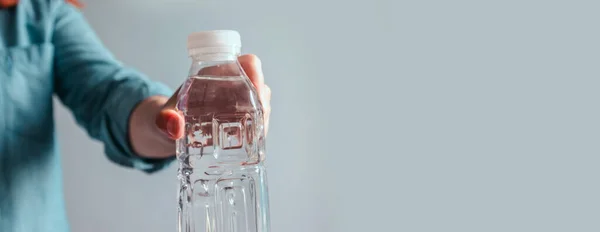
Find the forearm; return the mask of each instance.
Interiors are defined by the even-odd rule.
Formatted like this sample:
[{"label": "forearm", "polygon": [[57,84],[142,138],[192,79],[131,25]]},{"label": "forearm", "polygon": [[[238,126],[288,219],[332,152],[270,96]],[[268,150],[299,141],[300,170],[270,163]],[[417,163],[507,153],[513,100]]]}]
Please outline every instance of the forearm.
[{"label": "forearm", "polygon": [[145,158],[166,158],[175,155],[175,142],[167,136],[164,132],[160,130],[156,123],[156,117],[169,98],[162,96],[153,96],[142,101],[133,111],[129,120],[129,139],[132,147],[135,153]]}]

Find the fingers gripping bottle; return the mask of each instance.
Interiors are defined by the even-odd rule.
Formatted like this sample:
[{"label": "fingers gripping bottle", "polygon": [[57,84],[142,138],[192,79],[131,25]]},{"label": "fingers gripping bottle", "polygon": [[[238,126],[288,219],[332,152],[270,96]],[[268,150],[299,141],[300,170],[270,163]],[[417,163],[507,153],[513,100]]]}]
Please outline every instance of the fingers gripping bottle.
[{"label": "fingers gripping bottle", "polygon": [[179,164],[178,176],[179,182],[179,232],[269,232],[270,228],[267,182],[264,164],[265,156],[265,132],[263,110],[255,88],[237,60],[240,53],[241,43],[239,33],[235,31],[220,30],[193,33],[188,38],[188,49],[192,62],[189,76],[179,91],[177,109],[185,117],[185,135],[177,141],[177,157]]}]

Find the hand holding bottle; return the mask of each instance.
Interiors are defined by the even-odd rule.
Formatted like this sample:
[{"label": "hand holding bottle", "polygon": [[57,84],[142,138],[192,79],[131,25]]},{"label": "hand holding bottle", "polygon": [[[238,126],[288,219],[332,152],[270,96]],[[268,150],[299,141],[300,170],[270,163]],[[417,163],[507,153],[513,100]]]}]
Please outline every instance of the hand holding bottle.
[{"label": "hand holding bottle", "polygon": [[238,32],[230,30],[216,30],[193,33],[188,37],[188,54],[192,61],[186,81],[180,88],[176,98],[172,98],[158,114],[157,126],[164,129],[170,138],[176,138],[176,153],[179,166],[177,176],[178,182],[178,232],[210,232],[214,231],[231,232],[237,231],[252,232],[270,232],[269,200],[266,170],[266,132],[268,116],[270,91],[265,85],[259,60],[253,55],[240,56],[241,48],[241,40]]},{"label": "hand holding bottle", "polygon": [[[174,155],[175,147],[175,140],[182,137],[184,133],[184,117],[175,110],[179,89],[168,99],[161,96],[151,97],[140,104],[132,113],[130,125],[130,138],[133,147],[137,154],[150,158],[163,158]],[[238,56],[238,61],[256,89],[264,111],[265,123],[265,135],[268,130],[269,118],[271,109],[270,105],[271,91],[269,87],[264,83],[264,78],[260,59],[256,56],[252,54]],[[214,67],[209,67],[209,69],[199,71],[209,73],[226,72],[232,69],[224,68],[220,71]]]},{"label": "hand holding bottle", "polygon": [[[247,54],[239,57],[238,59],[244,71],[248,76],[257,90],[263,107],[265,118],[265,130],[268,131],[270,111],[270,106],[271,90],[264,82],[264,78],[260,59],[256,56],[252,54]],[[184,119],[175,109],[175,105],[177,101],[178,89],[174,95],[168,100],[164,107],[157,116],[156,121],[156,125],[170,138],[174,140],[183,136],[184,126]],[[214,69],[201,70],[201,72],[211,73],[220,72],[226,72],[231,69],[224,68],[221,70],[217,70],[213,67],[209,67]]]}]

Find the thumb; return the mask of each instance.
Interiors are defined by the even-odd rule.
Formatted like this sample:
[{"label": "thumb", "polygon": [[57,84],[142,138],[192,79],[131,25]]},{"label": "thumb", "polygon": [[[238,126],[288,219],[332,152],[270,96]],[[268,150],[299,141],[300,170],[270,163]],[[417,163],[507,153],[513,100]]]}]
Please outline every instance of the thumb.
[{"label": "thumb", "polygon": [[178,94],[181,88],[181,85],[164,105],[162,110],[158,114],[156,117],[156,124],[158,128],[170,138],[174,140],[182,137],[184,133],[185,121],[182,115],[178,113],[175,109]]},{"label": "thumb", "polygon": [[156,118],[156,123],[157,127],[171,139],[175,140],[183,137],[184,132],[185,122],[183,116],[176,111],[172,109],[167,109],[165,108],[159,112]]}]

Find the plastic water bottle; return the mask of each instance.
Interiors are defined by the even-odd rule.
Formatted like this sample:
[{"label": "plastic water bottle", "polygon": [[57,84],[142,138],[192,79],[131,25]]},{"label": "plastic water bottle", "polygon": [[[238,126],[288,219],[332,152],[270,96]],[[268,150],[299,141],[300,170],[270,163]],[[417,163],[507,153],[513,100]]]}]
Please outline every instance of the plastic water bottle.
[{"label": "plastic water bottle", "polygon": [[193,33],[188,38],[188,49],[192,62],[188,78],[179,91],[177,109],[185,117],[185,135],[177,141],[177,157],[179,162],[178,179],[180,180],[178,197],[179,205],[179,232],[270,232],[268,195],[267,182],[264,164],[265,152],[265,129],[263,119],[263,110],[255,88],[244,72],[237,59],[240,54],[241,42],[239,33],[235,31],[219,30]]}]

